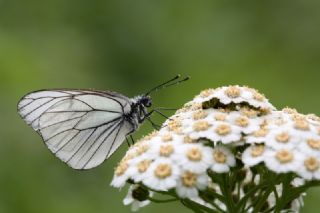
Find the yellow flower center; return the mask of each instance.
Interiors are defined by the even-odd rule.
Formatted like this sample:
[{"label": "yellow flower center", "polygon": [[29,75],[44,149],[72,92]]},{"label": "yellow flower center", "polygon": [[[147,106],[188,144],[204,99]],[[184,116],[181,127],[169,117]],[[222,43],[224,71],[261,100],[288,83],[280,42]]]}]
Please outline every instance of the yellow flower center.
[{"label": "yellow flower center", "polygon": [[164,142],[172,141],[173,138],[171,134],[167,133],[168,134],[164,134],[161,139],[162,139],[163,143]]},{"label": "yellow flower center", "polygon": [[162,164],[157,165],[156,170],[155,168],[154,174],[157,178],[162,179],[164,179],[170,176],[171,176],[172,172],[172,168],[171,168],[170,164],[164,163],[160,163]]},{"label": "yellow flower center", "polygon": [[194,112],[192,116],[194,120],[198,120],[203,119],[206,117],[207,117],[208,113],[207,112],[203,110],[199,110],[199,111]]},{"label": "yellow flower center", "polygon": [[307,142],[309,146],[313,149],[319,150],[320,148],[320,140],[308,139]]},{"label": "yellow flower center", "polygon": [[243,116],[239,117],[235,120],[235,121],[238,126],[243,127],[247,127],[249,124],[249,119]]},{"label": "yellow flower center", "polygon": [[225,90],[225,94],[229,97],[231,98],[235,98],[239,97],[241,92],[239,88],[235,86],[231,86],[229,87]]},{"label": "yellow flower center", "polygon": [[172,145],[171,144],[169,145],[161,145],[160,148],[160,155],[166,157],[170,156],[173,152],[174,150]]},{"label": "yellow flower center", "polygon": [[201,109],[202,109],[202,103],[196,103],[192,104],[193,105],[189,108],[191,109],[187,111],[195,111]]},{"label": "yellow flower center", "polygon": [[265,98],[264,95],[260,94],[260,93],[256,91],[254,92],[253,93],[253,98],[258,101],[262,101],[260,102],[264,101]]},{"label": "yellow flower center", "polygon": [[276,155],[277,160],[281,163],[288,163],[292,161],[294,157],[292,152],[291,152],[287,150],[281,150],[277,152]]},{"label": "yellow flower center", "polygon": [[283,143],[287,143],[290,139],[290,135],[288,133],[284,132],[281,133],[276,135],[276,137],[275,137],[277,141]]},{"label": "yellow flower center", "polygon": [[213,95],[214,90],[212,89],[209,89],[201,91],[200,96],[203,98],[209,97],[212,93]]},{"label": "yellow flower center", "polygon": [[144,144],[139,146],[138,146],[136,150],[136,153],[138,156],[146,152],[149,148],[150,147],[146,144]]},{"label": "yellow flower center", "polygon": [[169,130],[173,131],[177,131],[182,125],[181,120],[179,119],[172,119],[174,120],[170,120],[168,123],[168,126]]},{"label": "yellow flower center", "polygon": [[251,108],[244,107],[243,109],[242,107],[240,111],[242,115],[252,118],[257,116],[259,112],[254,110],[255,109],[249,109]]},{"label": "yellow flower center", "polygon": [[213,157],[216,162],[222,164],[226,162],[227,158],[226,154],[223,152],[219,150],[215,150],[213,153]]},{"label": "yellow flower center", "polygon": [[297,110],[293,108],[291,108],[287,107],[282,110],[282,111],[288,114],[296,114],[297,112]]},{"label": "yellow flower center", "polygon": [[194,187],[196,185],[197,181],[197,175],[191,172],[187,171],[181,176],[181,178],[182,182],[185,187]]},{"label": "yellow flower center", "polygon": [[186,154],[189,160],[194,161],[200,161],[202,158],[202,153],[200,149],[195,147],[190,149],[189,149]]},{"label": "yellow flower center", "polygon": [[268,134],[268,130],[264,128],[262,128],[258,130],[253,133],[255,137],[264,137]]},{"label": "yellow flower center", "polygon": [[282,118],[278,118],[276,119],[275,119],[274,123],[279,126],[283,125],[287,122]]},{"label": "yellow flower center", "polygon": [[121,161],[118,166],[117,166],[115,170],[115,174],[116,176],[120,176],[123,175],[128,168],[129,166],[127,162],[128,161]]},{"label": "yellow flower center", "polygon": [[197,142],[193,139],[188,135],[187,134],[184,138],[184,143],[192,143]]},{"label": "yellow flower center", "polygon": [[222,135],[223,136],[227,135],[231,133],[231,127],[229,125],[225,124],[220,124],[222,125],[218,125],[215,130],[215,131],[218,135]]},{"label": "yellow flower center", "polygon": [[214,115],[215,120],[220,121],[225,121],[227,116],[225,115],[227,114],[219,113]]},{"label": "yellow flower center", "polygon": [[297,129],[305,131],[309,130],[309,126],[308,122],[304,119],[295,119],[294,123],[294,127]]},{"label": "yellow flower center", "polygon": [[211,125],[206,121],[199,121],[193,124],[193,126],[194,131],[200,132],[198,131],[204,131],[208,129]]},{"label": "yellow flower center", "polygon": [[262,155],[265,149],[265,146],[263,145],[255,145],[257,146],[253,146],[251,149],[251,156],[254,157],[258,157]]},{"label": "yellow flower center", "polygon": [[151,160],[147,159],[140,161],[137,166],[138,167],[138,171],[141,173],[144,173],[149,167],[151,163]]},{"label": "yellow flower center", "polygon": [[304,164],[308,171],[314,172],[315,171],[319,169],[319,161],[314,157],[311,157],[307,158],[304,162]]}]

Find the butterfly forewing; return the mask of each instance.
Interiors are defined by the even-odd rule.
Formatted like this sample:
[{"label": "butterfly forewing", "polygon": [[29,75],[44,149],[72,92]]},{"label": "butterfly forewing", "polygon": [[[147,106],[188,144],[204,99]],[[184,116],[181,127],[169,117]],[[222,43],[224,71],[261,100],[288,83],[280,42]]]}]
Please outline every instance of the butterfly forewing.
[{"label": "butterfly forewing", "polygon": [[40,134],[48,147],[55,155],[74,169],[89,169],[98,166],[116,150],[123,142],[127,134],[133,132],[134,128],[128,121],[124,119],[124,115],[129,113],[131,109],[131,101],[126,97],[113,92],[107,92],[83,90],[46,90],[31,93],[22,98],[18,105],[18,110],[22,118],[35,130]]}]

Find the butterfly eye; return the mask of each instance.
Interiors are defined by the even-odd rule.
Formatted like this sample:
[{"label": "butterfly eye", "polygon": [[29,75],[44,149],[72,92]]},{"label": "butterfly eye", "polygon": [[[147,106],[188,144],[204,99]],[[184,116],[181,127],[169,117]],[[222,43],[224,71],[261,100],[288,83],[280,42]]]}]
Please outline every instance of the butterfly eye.
[{"label": "butterfly eye", "polygon": [[143,101],[143,105],[147,107],[151,107],[152,103],[152,101],[150,97],[145,97],[145,99]]}]

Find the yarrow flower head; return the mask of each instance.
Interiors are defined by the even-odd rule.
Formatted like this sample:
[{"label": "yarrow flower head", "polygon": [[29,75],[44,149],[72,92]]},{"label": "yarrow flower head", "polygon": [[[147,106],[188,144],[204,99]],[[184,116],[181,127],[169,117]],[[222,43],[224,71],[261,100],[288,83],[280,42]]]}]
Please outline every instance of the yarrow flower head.
[{"label": "yarrow flower head", "polygon": [[[303,193],[310,187],[320,183],[320,118],[313,114],[305,115],[298,113],[295,109],[286,108],[282,110],[278,110],[269,102],[267,98],[256,90],[248,87],[234,86],[227,86],[222,88],[204,90],[192,100],[187,103],[165,122],[160,129],[149,134],[130,147],[126,154],[115,169],[114,177],[111,185],[118,188],[122,187],[127,183],[131,185],[125,204],[133,204],[135,210],[151,202],[166,202],[180,200],[184,205],[192,210],[197,209],[204,209],[208,212],[279,212],[298,212],[303,204],[302,199]],[[141,199],[134,199],[132,190],[139,189],[145,197]],[[171,198],[163,200],[151,197],[151,193],[162,194]],[[283,196],[289,192],[292,196]]]}]

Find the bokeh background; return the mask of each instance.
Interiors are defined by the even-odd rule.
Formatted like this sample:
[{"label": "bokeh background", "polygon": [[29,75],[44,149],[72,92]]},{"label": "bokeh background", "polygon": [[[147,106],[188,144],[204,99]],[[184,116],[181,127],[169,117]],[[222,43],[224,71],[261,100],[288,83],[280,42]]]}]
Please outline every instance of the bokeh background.
[{"label": "bokeh background", "polygon": [[[122,205],[122,199],[125,195],[125,190],[120,192],[109,186],[112,178],[113,169],[127,148],[126,144],[107,162],[93,170],[82,172],[72,170],[53,156],[41,141],[40,137],[20,119],[16,111],[16,105],[20,97],[30,91],[45,88],[92,88],[117,91],[132,97],[179,73],[183,75],[189,75],[193,78],[185,84],[159,92],[153,96],[155,106],[179,107],[204,88],[233,84],[249,85],[266,94],[273,104],[279,108],[287,106],[296,107],[300,112],[320,114],[320,0],[218,1],[199,1],[95,0],[89,1],[81,0],[0,0],[0,189],[0,213],[84,213],[129,212],[130,208]],[[316,213],[320,207],[320,189],[315,189],[308,192],[303,213]],[[182,212],[186,210],[178,204],[152,204],[140,212]],[[150,125],[145,124],[134,137],[138,138],[151,131]],[[163,122],[161,118],[155,117],[156,122]]]}]

